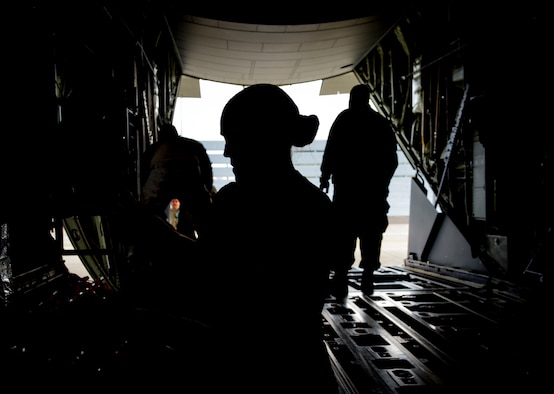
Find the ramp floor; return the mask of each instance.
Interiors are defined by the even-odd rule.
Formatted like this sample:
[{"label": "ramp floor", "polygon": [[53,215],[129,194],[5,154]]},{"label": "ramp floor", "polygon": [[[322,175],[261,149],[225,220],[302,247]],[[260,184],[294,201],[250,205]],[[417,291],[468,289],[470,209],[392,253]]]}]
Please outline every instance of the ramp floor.
[{"label": "ramp floor", "polygon": [[326,343],[344,393],[451,393],[538,392],[546,377],[546,366],[539,360],[544,339],[534,333],[540,327],[540,313],[535,314],[524,306],[525,301],[502,286],[491,289],[491,283],[480,284],[464,279],[451,278],[406,267],[387,266],[376,272],[374,293],[368,297],[360,292],[361,269],[353,268],[349,274],[349,295],[344,301],[328,298],[322,316],[326,332]]}]

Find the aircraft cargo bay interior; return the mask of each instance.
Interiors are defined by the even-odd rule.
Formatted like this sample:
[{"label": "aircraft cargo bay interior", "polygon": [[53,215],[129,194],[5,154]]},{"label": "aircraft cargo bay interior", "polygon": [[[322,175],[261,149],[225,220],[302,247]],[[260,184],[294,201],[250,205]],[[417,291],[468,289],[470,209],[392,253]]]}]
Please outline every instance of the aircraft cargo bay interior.
[{"label": "aircraft cargo bay interior", "polygon": [[[550,113],[549,36],[546,6],[537,1],[491,7],[472,1],[395,1],[341,4],[304,10],[292,2],[211,5],[170,0],[64,2],[24,0],[5,7],[3,28],[5,113],[0,142],[0,364],[3,386],[21,390],[150,389],[160,392],[218,393],[230,390],[261,393],[288,392],[404,394],[542,392],[550,390],[552,339],[548,332],[552,293],[551,278],[554,173]],[[348,93],[368,92],[371,107],[392,133],[398,152],[386,208],[402,199],[403,209],[391,208],[384,228],[405,227],[400,255],[383,240],[380,267],[360,264],[361,245],[356,252],[356,263],[344,272],[343,294],[334,286],[341,276],[333,241],[346,239],[346,220],[324,220],[316,212],[334,213],[337,175],[326,180],[325,159],[331,126],[296,105],[286,92],[289,87],[321,80],[319,97]],[[220,141],[198,138],[209,153],[210,175],[201,189],[209,194],[208,218],[221,227],[183,227],[190,217],[185,196],[180,211],[164,202],[162,217],[145,203],[150,171],[162,171],[165,162],[150,151],[162,144],[177,123],[178,101],[183,98],[202,99],[202,81],[222,83],[237,90],[209,115],[216,120]],[[385,152],[383,146],[349,146],[368,162]],[[287,171],[277,172],[282,152],[291,156]],[[282,130],[310,130],[310,138],[299,139]],[[373,185],[386,164],[378,161],[371,169]],[[383,202],[367,197],[364,211]],[[342,156],[338,163],[354,161],[353,153]],[[326,138],[313,140],[318,126]],[[258,124],[275,134],[268,138]]]}]

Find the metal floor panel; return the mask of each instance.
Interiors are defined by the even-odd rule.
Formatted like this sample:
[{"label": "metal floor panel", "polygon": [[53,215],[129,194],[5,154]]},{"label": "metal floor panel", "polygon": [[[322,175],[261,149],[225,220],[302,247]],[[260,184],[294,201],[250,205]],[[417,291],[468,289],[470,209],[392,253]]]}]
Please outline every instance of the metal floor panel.
[{"label": "metal floor panel", "polygon": [[326,331],[326,342],[344,393],[426,393],[502,392],[515,389],[526,390],[539,387],[545,376],[544,365],[537,362],[540,352],[536,338],[528,336],[538,324],[527,311],[523,317],[523,300],[507,296],[500,289],[491,289],[490,284],[483,284],[419,272],[408,267],[381,267],[375,274],[375,292],[369,297],[360,292],[361,269],[353,268],[349,274],[349,296],[342,302],[329,298],[324,307],[323,320]]},{"label": "metal floor panel", "polygon": [[[415,264],[412,266],[384,266],[375,273],[375,293],[368,297],[360,292],[361,270],[354,267],[349,273],[349,296],[343,301],[327,298],[321,317],[327,346],[343,394],[391,394],[542,393],[551,391],[553,365],[550,314],[552,309],[551,294],[534,294],[512,284],[478,276],[472,281],[468,273],[448,271],[448,275]],[[147,370],[151,379],[163,376],[186,381],[182,371],[203,369],[197,361],[207,355],[208,375],[213,374],[211,354],[212,339],[204,329],[188,319],[180,319],[165,310],[133,308],[110,299],[103,285],[69,277],[67,283],[44,286],[44,296],[27,300],[30,310],[7,311],[0,318],[13,324],[4,325],[0,343],[0,365],[4,371],[32,376],[43,387],[43,378],[58,384],[73,375],[75,380],[103,382],[116,378],[126,385],[128,371]],[[167,346],[181,350],[171,357],[164,356]]]}]

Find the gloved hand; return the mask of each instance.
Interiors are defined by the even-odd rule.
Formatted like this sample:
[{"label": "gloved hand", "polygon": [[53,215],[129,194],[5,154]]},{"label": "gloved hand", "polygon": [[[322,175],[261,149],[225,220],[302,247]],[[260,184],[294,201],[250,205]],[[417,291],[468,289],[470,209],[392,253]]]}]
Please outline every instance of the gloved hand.
[{"label": "gloved hand", "polygon": [[325,179],[327,178],[320,177],[320,184],[319,188],[326,193],[328,192],[329,188],[329,179]]}]

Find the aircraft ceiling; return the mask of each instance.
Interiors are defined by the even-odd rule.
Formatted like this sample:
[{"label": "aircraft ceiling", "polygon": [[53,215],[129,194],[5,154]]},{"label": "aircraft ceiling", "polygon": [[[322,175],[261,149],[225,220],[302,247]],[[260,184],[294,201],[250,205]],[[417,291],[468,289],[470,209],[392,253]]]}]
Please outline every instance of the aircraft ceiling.
[{"label": "aircraft ceiling", "polygon": [[239,6],[235,3],[231,12],[221,9],[213,11],[184,10],[180,12],[172,12],[168,20],[181,59],[184,76],[200,79],[246,86],[257,83],[270,83],[278,85],[294,84],[336,77],[349,73],[395,24],[401,13],[401,7],[383,8],[353,12],[331,10],[326,13],[294,12],[281,12],[269,9],[255,13],[237,13]]}]

